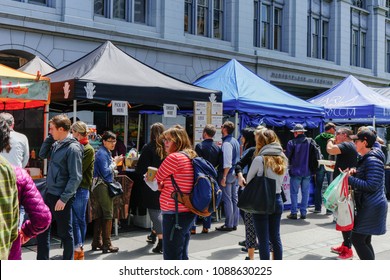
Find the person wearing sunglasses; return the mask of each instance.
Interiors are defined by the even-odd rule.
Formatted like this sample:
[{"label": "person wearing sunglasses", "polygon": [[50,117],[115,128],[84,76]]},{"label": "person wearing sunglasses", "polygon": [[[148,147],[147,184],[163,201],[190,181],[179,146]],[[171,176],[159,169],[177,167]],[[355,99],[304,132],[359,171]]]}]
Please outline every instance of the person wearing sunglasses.
[{"label": "person wearing sunglasses", "polygon": [[373,147],[377,137],[373,132],[368,129],[363,129],[355,135],[351,136],[355,143],[357,150],[360,155],[356,169],[349,170],[350,177],[347,179],[354,192],[356,212],[354,226],[351,237],[352,242],[357,254],[361,260],[375,260],[375,253],[372,244],[372,235],[382,235],[386,233],[386,220],[388,208],[387,200],[385,195],[384,178],[384,167],[385,157],[381,149]]}]

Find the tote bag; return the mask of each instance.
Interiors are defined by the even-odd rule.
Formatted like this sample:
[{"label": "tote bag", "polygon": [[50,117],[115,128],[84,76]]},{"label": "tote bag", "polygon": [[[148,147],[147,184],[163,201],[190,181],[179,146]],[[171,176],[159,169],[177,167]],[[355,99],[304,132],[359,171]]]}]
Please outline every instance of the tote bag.
[{"label": "tote bag", "polygon": [[336,217],[336,230],[341,231],[349,231],[353,229],[354,225],[354,204],[352,196],[349,192],[349,188],[347,184],[346,185],[344,184],[342,188],[342,197],[338,200],[337,204]]},{"label": "tote bag", "polygon": [[238,198],[238,202],[237,206],[244,211],[249,213],[260,214],[272,214],[275,212],[276,192],[276,180],[266,177],[266,173],[264,176],[257,176],[252,179],[245,187]]},{"label": "tote bag", "polygon": [[343,187],[345,184],[348,188],[348,173],[346,172],[341,172],[331,183],[326,190],[323,196],[324,205],[326,209],[333,211],[337,211],[336,210],[338,206],[338,201],[341,200],[344,195],[343,192]]}]

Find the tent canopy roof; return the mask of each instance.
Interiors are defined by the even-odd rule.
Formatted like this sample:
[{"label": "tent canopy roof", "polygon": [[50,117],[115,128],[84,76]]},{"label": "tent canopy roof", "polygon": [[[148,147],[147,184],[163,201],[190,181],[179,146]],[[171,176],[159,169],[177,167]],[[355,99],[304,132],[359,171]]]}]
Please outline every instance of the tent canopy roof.
[{"label": "tent canopy roof", "polygon": [[50,103],[50,79],[45,77],[33,75],[19,71],[1,64],[0,65],[0,110],[15,110],[40,107]]},{"label": "tent canopy roof", "polygon": [[314,116],[319,117],[323,117],[324,113],[324,109],[319,106],[309,103],[286,92],[269,83],[245,67],[237,61],[233,59],[213,72],[198,79],[194,84],[200,86],[216,90],[220,90],[223,94],[222,98],[225,112],[231,114],[235,112],[260,115],[287,116],[309,117]]},{"label": "tent canopy roof", "polygon": [[42,75],[45,75],[55,70],[55,68],[45,62],[37,56],[36,55],[33,59],[28,62],[18,69],[20,71],[31,74],[36,75],[38,70]]},{"label": "tent canopy roof", "polygon": [[325,107],[326,111],[326,118],[337,119],[349,119],[370,118],[385,119],[390,120],[390,99],[376,92],[365,85],[353,76],[350,75],[333,87],[321,94],[308,100],[310,102]]},{"label": "tent canopy roof", "polygon": [[[64,67],[53,72],[48,75],[52,81],[53,100],[64,101],[65,99],[63,87],[67,81],[70,92],[69,99],[86,99],[107,102],[114,100],[128,101],[130,103],[161,106],[165,103],[170,104],[176,104],[181,108],[193,108],[193,101],[209,101],[210,94],[215,94],[218,101],[221,101],[221,93],[217,91],[201,88],[185,82],[178,80],[148,66],[137,60],[113,45],[109,40],[99,47],[94,50],[83,57]],[[88,90],[91,95],[86,95]]]}]

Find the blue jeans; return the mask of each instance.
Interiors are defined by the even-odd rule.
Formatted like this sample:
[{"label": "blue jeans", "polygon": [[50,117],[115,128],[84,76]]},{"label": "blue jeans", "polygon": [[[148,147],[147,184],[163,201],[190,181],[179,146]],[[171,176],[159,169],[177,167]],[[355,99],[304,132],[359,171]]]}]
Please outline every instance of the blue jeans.
[{"label": "blue jeans", "polygon": [[301,191],[302,199],[300,205],[300,211],[301,215],[306,216],[309,197],[310,186],[310,182],[311,176],[291,176],[290,179],[290,189],[291,209],[291,213],[293,214],[297,214],[298,196],[299,187],[301,187]]},{"label": "blue jeans", "polygon": [[[178,213],[178,222],[180,229],[175,228],[176,220],[176,214],[162,214],[163,238],[163,256],[164,260],[188,260],[188,249],[190,237],[190,229],[193,224],[195,218],[195,214],[191,212],[185,212],[183,213]],[[173,228],[173,236],[171,236],[172,230]]]},{"label": "blue jeans", "polygon": [[280,227],[281,217],[283,210],[283,203],[280,194],[276,194],[276,200],[275,213],[270,215],[266,214],[252,214],[257,237],[258,239],[260,260],[270,260],[270,242],[272,243],[274,254],[274,260],[282,260],[283,256],[283,251],[282,244],[280,236]]},{"label": "blue jeans", "polygon": [[72,205],[72,218],[73,226],[74,244],[74,248],[78,248],[82,247],[85,241],[86,232],[87,228],[86,219],[86,210],[89,197],[89,190],[79,187],[76,192],[75,199]]},{"label": "blue jeans", "polygon": [[[63,260],[73,260],[74,257],[73,244],[72,214],[71,213],[74,197],[70,199],[66,204],[64,210],[60,211],[55,211],[54,209],[56,204],[60,197],[47,193],[45,199],[45,203],[49,208],[51,212],[52,216],[52,221],[55,221],[57,225],[57,233],[61,240],[63,244]],[[51,225],[46,231],[42,233],[37,236],[37,260],[49,260],[50,244],[50,235]]]},{"label": "blue jeans", "polygon": [[201,218],[202,217],[196,216],[196,217],[193,224],[192,229],[196,229],[196,222],[200,220],[202,221],[203,228],[205,228],[210,229],[211,225],[211,214],[210,216]]},{"label": "blue jeans", "polygon": [[238,185],[236,177],[232,174],[228,174],[226,181],[226,185],[225,187],[221,187],[223,195],[222,194],[222,199],[224,204],[225,222],[225,226],[229,228],[231,228],[238,225],[239,217],[239,208],[237,207],[238,197]]},{"label": "blue jeans", "polygon": [[331,172],[326,171],[324,166],[322,165],[321,165],[316,174],[315,188],[315,192],[314,199],[315,210],[321,210],[324,189],[323,191],[323,183],[326,175],[328,185],[330,184],[331,180]]}]

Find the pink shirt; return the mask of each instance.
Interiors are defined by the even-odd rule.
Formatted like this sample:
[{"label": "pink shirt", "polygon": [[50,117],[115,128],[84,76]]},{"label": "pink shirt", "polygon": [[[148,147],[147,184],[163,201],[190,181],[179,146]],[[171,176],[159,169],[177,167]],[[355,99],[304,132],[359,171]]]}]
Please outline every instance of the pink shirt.
[{"label": "pink shirt", "polygon": [[[169,155],[162,163],[157,172],[156,177],[158,183],[163,182],[163,186],[161,191],[160,200],[160,207],[162,211],[175,211],[175,200],[170,196],[174,190],[172,184],[170,175],[173,174],[175,180],[180,189],[184,193],[189,193],[192,191],[194,182],[194,173],[191,161],[187,156],[181,153],[176,152]],[[178,212],[190,212],[190,210],[182,204],[180,202],[178,205]]]}]

